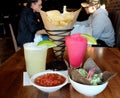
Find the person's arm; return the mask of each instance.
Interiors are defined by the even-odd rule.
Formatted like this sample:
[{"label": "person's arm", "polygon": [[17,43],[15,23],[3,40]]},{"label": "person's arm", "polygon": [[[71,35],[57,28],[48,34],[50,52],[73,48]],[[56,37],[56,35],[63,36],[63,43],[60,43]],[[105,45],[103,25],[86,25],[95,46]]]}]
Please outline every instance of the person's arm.
[{"label": "person's arm", "polygon": [[41,30],[39,30],[35,33],[38,34],[47,34],[47,32],[43,29]]},{"label": "person's arm", "polygon": [[107,18],[102,15],[98,15],[94,17],[93,21],[91,27],[92,25],[92,35],[97,39],[99,39],[105,28],[106,23],[107,23],[106,19]]},{"label": "person's arm", "polygon": [[89,25],[89,21],[87,20],[83,21],[78,21],[74,24],[77,25]]},{"label": "person's arm", "polygon": [[82,21],[78,21],[74,24],[77,25],[81,25],[82,26],[83,25],[87,27],[91,26],[90,25],[90,22],[92,17],[90,15],[87,20]]}]

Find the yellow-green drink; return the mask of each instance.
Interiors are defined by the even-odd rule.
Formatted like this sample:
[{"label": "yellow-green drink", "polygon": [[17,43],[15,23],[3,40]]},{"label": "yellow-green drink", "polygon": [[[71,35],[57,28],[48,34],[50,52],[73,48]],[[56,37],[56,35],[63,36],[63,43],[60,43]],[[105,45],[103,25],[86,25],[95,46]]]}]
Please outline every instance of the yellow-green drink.
[{"label": "yellow-green drink", "polygon": [[44,71],[46,68],[46,64],[47,50],[48,49],[46,45],[37,46],[35,43],[31,42],[32,43],[25,43],[24,46],[24,53],[26,65],[26,69],[28,73],[28,74],[30,77],[35,74],[39,72]]}]

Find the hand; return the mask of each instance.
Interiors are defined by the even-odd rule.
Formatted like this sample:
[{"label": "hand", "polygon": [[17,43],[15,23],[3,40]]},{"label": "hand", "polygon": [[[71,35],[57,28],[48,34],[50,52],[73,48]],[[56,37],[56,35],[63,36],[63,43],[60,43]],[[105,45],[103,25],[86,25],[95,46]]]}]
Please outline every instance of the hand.
[{"label": "hand", "polygon": [[37,30],[36,34],[47,34],[47,32],[43,29],[38,31]]}]

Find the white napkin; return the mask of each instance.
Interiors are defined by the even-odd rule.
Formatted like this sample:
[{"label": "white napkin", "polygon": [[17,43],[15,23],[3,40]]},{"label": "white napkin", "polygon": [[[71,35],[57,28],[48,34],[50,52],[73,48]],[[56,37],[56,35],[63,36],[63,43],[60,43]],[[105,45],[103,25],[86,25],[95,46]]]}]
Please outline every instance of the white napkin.
[{"label": "white napkin", "polygon": [[31,85],[30,80],[30,79],[27,72],[23,72],[23,86],[30,86]]},{"label": "white napkin", "polygon": [[35,34],[34,41],[36,43],[37,43],[43,40],[42,35],[40,34]]}]

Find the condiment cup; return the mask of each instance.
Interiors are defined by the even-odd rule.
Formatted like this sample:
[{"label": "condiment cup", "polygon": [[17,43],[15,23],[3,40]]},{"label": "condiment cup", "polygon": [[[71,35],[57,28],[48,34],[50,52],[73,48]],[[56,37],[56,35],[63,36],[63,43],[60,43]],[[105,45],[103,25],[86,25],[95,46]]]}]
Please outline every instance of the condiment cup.
[{"label": "condiment cup", "polygon": [[[54,92],[60,89],[68,83],[68,77],[62,73],[57,71],[45,71],[38,73],[34,75],[30,78],[31,82],[32,85],[40,90],[44,92],[51,93],[49,92]],[[65,82],[64,82],[61,84],[57,86],[52,86],[50,87],[37,85],[35,82],[35,79],[40,76],[48,73],[56,73],[62,76],[66,79]]]}]

